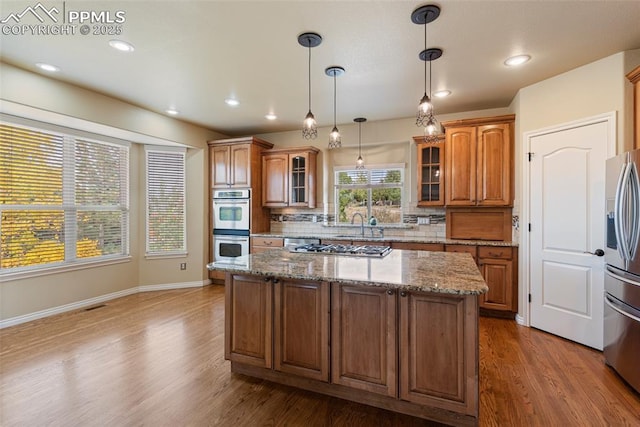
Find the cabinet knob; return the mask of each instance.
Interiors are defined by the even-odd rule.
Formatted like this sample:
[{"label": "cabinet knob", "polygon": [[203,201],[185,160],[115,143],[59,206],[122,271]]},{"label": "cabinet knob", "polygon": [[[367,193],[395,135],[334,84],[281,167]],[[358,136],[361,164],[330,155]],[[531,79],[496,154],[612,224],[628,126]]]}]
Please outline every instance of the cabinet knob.
[{"label": "cabinet knob", "polygon": [[280,282],[280,280],[276,278],[274,278],[273,281],[274,284],[276,284]]},{"label": "cabinet knob", "polygon": [[390,289],[388,289],[387,292],[388,295],[392,295],[394,294],[394,290]]},{"label": "cabinet knob", "polygon": [[268,282],[272,280],[272,278],[270,277],[265,277],[264,280],[264,282]]},{"label": "cabinet knob", "polygon": [[401,297],[405,297],[409,294],[405,291],[401,291],[400,294]]}]

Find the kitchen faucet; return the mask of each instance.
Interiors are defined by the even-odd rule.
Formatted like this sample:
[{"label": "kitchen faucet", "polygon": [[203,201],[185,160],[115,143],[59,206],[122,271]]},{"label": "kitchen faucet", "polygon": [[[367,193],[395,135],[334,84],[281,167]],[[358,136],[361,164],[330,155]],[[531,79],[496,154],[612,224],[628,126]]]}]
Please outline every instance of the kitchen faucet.
[{"label": "kitchen faucet", "polygon": [[361,220],[361,236],[364,237],[364,218],[362,214],[358,212],[357,212],[355,213],[354,213],[351,220],[351,224],[354,224],[355,222],[355,218],[358,214],[360,216]]}]

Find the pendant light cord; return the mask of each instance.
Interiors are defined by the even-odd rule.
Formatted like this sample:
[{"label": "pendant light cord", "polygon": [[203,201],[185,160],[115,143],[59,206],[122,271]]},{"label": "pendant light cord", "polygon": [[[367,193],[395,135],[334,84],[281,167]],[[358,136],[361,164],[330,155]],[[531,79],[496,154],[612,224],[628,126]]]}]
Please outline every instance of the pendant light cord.
[{"label": "pendant light cord", "polygon": [[333,74],[334,86],[334,129],[336,126],[336,92],[336,74],[337,70],[334,70]]},{"label": "pendant light cord", "polygon": [[[427,76],[427,70],[426,57],[425,55],[424,72],[424,84],[425,92],[426,94]],[[427,25],[425,22],[424,27],[424,44],[425,54],[426,56],[427,42]]]},{"label": "pendant light cord", "polygon": [[309,107],[309,111],[311,111],[311,41],[309,38],[308,45],[308,91]]},{"label": "pendant light cord", "polygon": [[359,158],[361,158],[361,122],[358,123],[359,129]]}]

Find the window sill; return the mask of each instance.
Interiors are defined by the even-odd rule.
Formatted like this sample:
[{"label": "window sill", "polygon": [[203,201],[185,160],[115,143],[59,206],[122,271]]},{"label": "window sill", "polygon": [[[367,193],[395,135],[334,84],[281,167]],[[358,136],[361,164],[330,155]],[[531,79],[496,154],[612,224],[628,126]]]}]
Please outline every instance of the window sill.
[{"label": "window sill", "polygon": [[151,260],[158,259],[172,259],[183,258],[187,258],[188,254],[187,252],[176,252],[178,253],[158,254],[148,254],[150,253],[145,254],[145,259]]},{"label": "window sill", "polygon": [[36,277],[69,272],[79,270],[99,267],[130,262],[131,260],[131,256],[120,256],[106,259],[88,261],[78,261],[73,263],[69,263],[51,267],[47,267],[11,272],[0,272],[0,283]]}]

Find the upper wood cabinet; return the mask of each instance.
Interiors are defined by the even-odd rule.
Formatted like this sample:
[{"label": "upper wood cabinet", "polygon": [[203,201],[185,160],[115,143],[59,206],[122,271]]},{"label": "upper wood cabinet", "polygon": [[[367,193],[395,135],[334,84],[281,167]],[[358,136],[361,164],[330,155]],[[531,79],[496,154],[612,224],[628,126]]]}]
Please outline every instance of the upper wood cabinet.
[{"label": "upper wood cabinet", "polygon": [[439,142],[425,142],[423,136],[417,136],[413,138],[417,148],[417,206],[443,206],[445,201],[444,180],[444,166],[445,152],[444,135]]},{"label": "upper wood cabinet", "polygon": [[266,207],[284,207],[289,206],[314,208],[316,204],[316,168],[318,148],[310,147],[299,147],[288,149],[277,149],[264,151],[262,155],[262,205]]},{"label": "upper wood cabinet", "polygon": [[626,75],[628,79],[634,86],[634,115],[633,113],[634,121],[634,146],[636,149],[640,149],[640,65]]},{"label": "upper wood cabinet", "polygon": [[[248,188],[256,184],[251,180],[262,179],[259,175],[260,165],[260,155],[262,150],[272,148],[274,144],[252,137],[209,141],[210,167],[211,174],[210,179],[211,188]],[[251,176],[257,172],[257,177]]]},{"label": "upper wood cabinet", "polygon": [[511,206],[513,195],[513,129],[514,115],[444,122],[446,140],[445,145],[445,205],[450,206]]}]

